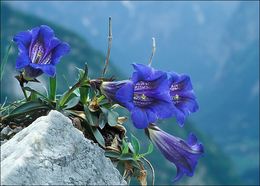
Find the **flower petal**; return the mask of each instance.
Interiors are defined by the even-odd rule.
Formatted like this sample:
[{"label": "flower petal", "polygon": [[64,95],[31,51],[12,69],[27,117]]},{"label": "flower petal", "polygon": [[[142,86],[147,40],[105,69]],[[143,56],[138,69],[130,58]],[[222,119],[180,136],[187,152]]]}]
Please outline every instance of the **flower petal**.
[{"label": "flower petal", "polygon": [[175,114],[177,111],[177,110],[173,105],[172,103],[164,101],[165,100],[159,100],[155,102],[151,107],[152,110],[156,113],[158,118],[163,119],[168,118]]},{"label": "flower petal", "polygon": [[23,31],[25,32],[21,32],[15,35],[13,39],[13,40],[17,45],[20,53],[24,53],[28,55],[28,49],[30,45],[32,37],[31,33],[28,31]]},{"label": "flower petal", "polygon": [[51,65],[43,65],[42,68],[41,68],[44,73],[52,77],[54,77],[56,74],[56,67],[55,66],[50,64]]},{"label": "flower petal", "polygon": [[174,179],[173,178],[173,182],[177,182],[178,181],[182,178],[184,174],[180,169],[181,168],[177,167],[177,173]]},{"label": "flower petal", "polygon": [[149,121],[145,110],[141,109],[137,107],[136,107],[132,109],[131,116],[134,126],[139,129],[143,129],[147,127],[149,123]]},{"label": "flower petal", "polygon": [[184,112],[181,110],[177,109],[176,113],[175,114],[176,119],[178,124],[179,124],[180,127],[183,127],[184,125],[185,120],[186,116]]},{"label": "flower petal", "polygon": [[56,67],[54,65],[50,64],[49,65],[43,64],[44,65],[40,64],[34,64],[32,63],[29,65],[33,68],[42,70],[43,72],[49,76],[54,77],[56,73]]},{"label": "flower petal", "polygon": [[197,142],[198,141],[196,136],[192,133],[190,133],[188,138],[187,143],[192,146],[193,144],[194,146]]},{"label": "flower petal", "polygon": [[170,72],[172,73],[168,73],[169,77],[169,86],[175,85],[175,91],[188,91],[193,89],[190,78],[188,75],[182,74],[180,75],[174,72]]},{"label": "flower petal", "polygon": [[32,40],[31,38],[30,49],[29,50],[31,51],[34,45],[37,41],[39,32],[40,31],[40,27],[36,27],[34,28],[29,32],[31,32]]},{"label": "flower petal", "polygon": [[130,111],[132,110],[134,106],[133,103],[133,94],[134,86],[132,82],[130,81],[124,85],[117,91],[115,96],[117,101],[122,105],[124,106]]},{"label": "flower petal", "polygon": [[31,61],[27,53],[22,52],[21,54],[20,52],[16,60],[16,69],[21,69],[29,65]]},{"label": "flower petal", "polygon": [[137,73],[134,73],[132,77],[133,82],[136,83],[141,80],[143,80],[148,77],[152,74],[152,68],[146,65],[140,64],[133,63],[135,64],[132,64]]},{"label": "flower petal", "polygon": [[146,112],[149,123],[152,123],[156,121],[157,120],[157,116],[155,112],[151,109],[147,109]]},{"label": "flower petal", "polygon": [[61,43],[53,49],[52,54],[52,58],[51,62],[54,66],[55,65],[59,62],[61,57],[66,54],[70,51],[70,47],[67,43],[63,42]]},{"label": "flower petal", "polygon": [[165,100],[171,102],[171,99],[169,94],[169,90],[167,76],[166,74],[161,74],[157,79],[153,78],[153,80],[152,81],[148,81],[150,85],[149,85],[150,87],[146,93],[147,96],[156,97],[158,99],[160,99]]},{"label": "flower petal", "polygon": [[48,47],[49,48],[51,42],[54,36],[54,32],[51,28],[46,25],[41,25],[40,28],[38,37],[42,42],[45,48],[45,51]]},{"label": "flower petal", "polygon": [[186,98],[185,101],[181,101],[180,103],[176,105],[176,107],[184,112],[185,112],[185,114],[189,115],[190,113],[195,112],[199,109],[198,102],[197,104],[196,100]]},{"label": "flower petal", "polygon": [[47,56],[51,53],[49,52],[53,52],[51,51],[58,46],[58,45],[62,43],[58,38],[54,37],[50,40],[50,42],[47,48],[46,49],[44,58],[45,57]]},{"label": "flower petal", "polygon": [[162,76],[166,76],[163,78],[167,79],[167,73],[162,71],[156,70],[149,66],[141,64],[138,64],[134,63],[133,66],[136,71],[137,72],[134,72],[132,76],[132,80],[135,84],[136,83],[139,81],[153,81],[160,78]]}]

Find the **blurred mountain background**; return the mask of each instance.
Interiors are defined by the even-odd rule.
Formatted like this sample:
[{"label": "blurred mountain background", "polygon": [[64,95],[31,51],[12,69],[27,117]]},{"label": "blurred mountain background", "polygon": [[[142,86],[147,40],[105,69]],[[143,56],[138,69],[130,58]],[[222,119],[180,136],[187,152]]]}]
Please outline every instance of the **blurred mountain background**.
[{"label": "blurred mountain background", "polygon": [[[156,37],[157,48],[153,63],[154,67],[165,71],[173,70],[180,73],[185,73],[191,76],[200,107],[199,112],[191,115],[183,128],[178,127],[174,120],[163,121],[159,123],[160,127],[177,136],[187,138],[188,133],[192,132],[199,136],[200,141],[205,145],[205,155],[199,162],[193,178],[185,178],[177,184],[205,185],[214,184],[227,184],[259,185],[259,2],[220,1],[206,2],[187,1],[183,2],[133,2],[129,1],[115,2],[91,2],[25,1],[11,1],[9,2],[1,2],[1,60],[13,36],[20,31],[29,29],[42,24],[47,24],[53,28],[57,36],[71,45],[71,53],[63,58],[58,68],[58,91],[62,92],[75,81],[77,71],[75,67],[83,67],[85,62],[89,63],[90,77],[98,77],[103,67],[107,45],[107,27],[108,17],[112,15],[113,25],[113,41],[111,53],[111,62],[108,75],[116,75],[119,79],[130,77],[132,70],[131,63],[135,62],[147,64],[151,53],[151,38]],[[1,86],[1,103],[8,97],[8,103],[22,96],[17,81],[12,77],[17,73],[14,67],[17,54],[16,46],[12,48]],[[155,167],[157,184],[169,184],[176,173],[174,166],[167,162],[157,150],[148,157]],[[128,130],[136,134],[139,139],[144,138],[143,131],[134,129],[129,121]],[[41,81],[47,86],[47,79],[41,77]],[[45,91],[41,86],[35,88]],[[146,139],[143,143],[145,149]]]}]

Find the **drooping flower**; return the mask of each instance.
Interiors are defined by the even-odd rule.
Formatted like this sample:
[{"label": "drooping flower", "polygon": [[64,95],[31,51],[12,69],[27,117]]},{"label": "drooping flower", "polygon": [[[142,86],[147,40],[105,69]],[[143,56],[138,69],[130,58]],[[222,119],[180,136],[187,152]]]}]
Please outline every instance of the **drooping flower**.
[{"label": "drooping flower", "polygon": [[146,131],[147,134],[150,139],[161,152],[165,157],[166,159],[175,164],[175,165],[177,169],[177,174],[173,181],[177,181],[185,174],[188,176],[193,176],[198,160],[202,155],[204,153],[203,146],[202,144],[198,142],[197,138],[194,134],[190,134],[187,141],[185,141],[177,137],[171,135],[161,130],[160,128],[153,124],[150,124]]},{"label": "drooping flower", "polygon": [[169,80],[170,95],[171,97],[174,105],[177,109],[176,110],[175,116],[180,126],[183,126],[185,119],[191,112],[195,112],[197,111],[199,107],[194,94],[193,89],[191,82],[190,77],[186,75],[180,75],[176,73],[173,72],[169,73],[168,72]]},{"label": "drooping flower", "polygon": [[158,119],[161,119],[169,117],[173,114],[174,110],[169,92],[167,73],[157,70],[145,65],[139,64],[133,64],[135,71],[132,76],[131,80],[126,82],[123,84],[117,82],[113,84],[112,83],[108,84],[102,83],[101,88],[102,90],[110,90],[103,93],[115,101],[128,109],[131,113],[131,118],[135,127],[140,129],[147,127],[149,123],[154,122]]},{"label": "drooping flower", "polygon": [[59,62],[61,57],[69,52],[70,48],[68,44],[59,40],[59,39],[54,36],[53,30],[49,27],[45,25],[41,25],[41,26],[33,28],[32,30],[26,31],[21,32],[14,36],[13,41],[17,44],[19,52],[18,57],[16,63],[16,69],[24,69],[24,76],[27,78],[34,78],[44,73],[52,77],[56,75],[56,69],[55,65]]}]

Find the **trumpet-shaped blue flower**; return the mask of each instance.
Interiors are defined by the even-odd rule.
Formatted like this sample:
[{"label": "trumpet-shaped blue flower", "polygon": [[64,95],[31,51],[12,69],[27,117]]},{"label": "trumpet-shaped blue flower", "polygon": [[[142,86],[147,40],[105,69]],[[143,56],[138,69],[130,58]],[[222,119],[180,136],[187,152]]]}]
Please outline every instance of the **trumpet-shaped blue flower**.
[{"label": "trumpet-shaped blue flower", "polygon": [[199,143],[195,135],[191,133],[189,136],[187,141],[185,141],[177,137],[171,135],[161,130],[160,128],[153,124],[150,124],[146,131],[147,134],[150,139],[161,152],[165,157],[168,160],[173,163],[174,163],[177,168],[177,174],[173,181],[177,181],[185,174],[188,176],[193,176],[198,159],[200,158],[204,151],[203,148],[203,144]]},{"label": "trumpet-shaped blue flower", "polygon": [[68,44],[59,40],[59,39],[54,36],[53,30],[49,27],[45,25],[40,26],[35,28],[29,31],[25,31],[21,32],[14,36],[13,41],[18,45],[19,54],[16,63],[16,69],[24,69],[24,73],[25,77],[30,78],[34,78],[44,73],[50,76],[55,76],[56,72],[55,64],[59,63],[61,57],[69,52],[70,48]]},{"label": "trumpet-shaped blue flower", "polygon": [[[116,94],[118,90],[124,86],[131,85],[132,85],[132,82],[129,80],[124,80],[120,81],[105,81],[101,83],[100,89],[103,94],[111,101],[117,102]],[[98,80],[94,80],[94,82],[92,81],[94,86],[98,86],[96,85],[100,83],[99,82]]]},{"label": "trumpet-shaped blue flower", "polygon": [[101,86],[101,91],[103,88],[103,93],[109,97],[116,102],[127,108],[131,113],[131,118],[135,127],[138,128],[146,128],[150,122],[154,122],[158,119],[161,119],[169,117],[173,114],[174,110],[169,92],[169,88],[168,84],[167,73],[160,71],[154,69],[148,66],[140,64],[132,64],[135,70],[130,81],[125,81],[124,83],[112,82],[108,84],[103,83]]},{"label": "trumpet-shaped blue flower", "polygon": [[176,112],[174,113],[178,123],[182,126],[183,126],[186,117],[192,112],[196,112],[199,108],[193,90],[191,82],[190,77],[186,75],[179,75],[176,73],[171,72],[173,73],[168,73],[169,77],[169,81],[170,95],[172,99],[173,103],[176,108]]}]

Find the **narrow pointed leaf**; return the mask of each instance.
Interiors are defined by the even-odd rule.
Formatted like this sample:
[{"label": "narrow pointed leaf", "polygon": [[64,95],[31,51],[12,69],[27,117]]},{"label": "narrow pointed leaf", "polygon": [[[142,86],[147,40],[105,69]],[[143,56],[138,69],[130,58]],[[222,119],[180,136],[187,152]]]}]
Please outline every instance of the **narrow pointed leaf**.
[{"label": "narrow pointed leaf", "polygon": [[135,151],[135,154],[138,154],[140,150],[140,144],[138,139],[132,134],[131,137],[131,142]]},{"label": "narrow pointed leaf", "polygon": [[119,159],[120,155],[120,153],[117,153],[119,152],[108,150],[110,151],[105,151],[105,155],[106,157]]},{"label": "narrow pointed leaf", "polygon": [[153,148],[154,148],[152,143],[150,143],[148,147],[148,148],[147,152],[139,155],[139,158],[143,157],[152,153],[153,152]]},{"label": "narrow pointed leaf", "polygon": [[99,121],[98,124],[99,122],[99,126],[102,130],[104,128],[107,121],[106,117],[105,116],[103,113],[100,113],[99,117]]},{"label": "narrow pointed leaf", "polygon": [[108,124],[111,126],[113,126],[117,125],[117,122],[119,115],[117,112],[110,110],[108,112],[108,117],[107,115],[108,120]]},{"label": "narrow pointed leaf", "polygon": [[123,154],[118,158],[121,160],[131,160],[135,161],[134,157],[133,159],[133,154],[129,153],[125,153],[127,154]]},{"label": "narrow pointed leaf", "polygon": [[14,109],[14,110],[9,114],[13,116],[15,115],[24,114],[22,113],[30,112],[34,110],[45,109],[51,109],[50,106],[49,106],[37,101],[29,101],[31,102],[27,102]]},{"label": "narrow pointed leaf", "polygon": [[41,93],[35,90],[30,88],[31,87],[23,87],[23,89],[32,93],[34,93],[38,95],[43,98],[45,99],[43,100],[45,100],[50,103],[51,103],[51,100]]},{"label": "narrow pointed leaf", "polygon": [[105,141],[102,135],[98,129],[94,127],[91,127],[93,132],[93,134],[96,140],[101,146],[105,148]]},{"label": "narrow pointed leaf", "polygon": [[119,115],[118,113],[112,110],[108,109],[104,107],[100,107],[105,116],[107,117],[108,123],[110,126],[114,126],[117,125],[117,122]]},{"label": "narrow pointed leaf", "polygon": [[86,120],[87,120],[89,125],[93,126],[97,126],[96,125],[93,120],[91,112],[90,112],[88,107],[85,105],[84,106],[84,111],[86,116]]},{"label": "narrow pointed leaf", "polygon": [[125,154],[129,152],[128,142],[127,144],[123,138],[122,145],[122,154]]}]

